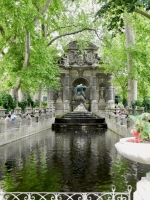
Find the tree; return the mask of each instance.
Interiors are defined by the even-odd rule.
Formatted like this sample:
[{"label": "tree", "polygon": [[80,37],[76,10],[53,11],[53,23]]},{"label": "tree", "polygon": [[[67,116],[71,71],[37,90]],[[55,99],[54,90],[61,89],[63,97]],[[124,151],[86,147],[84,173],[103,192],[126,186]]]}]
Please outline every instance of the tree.
[{"label": "tree", "polygon": [[112,38],[111,35],[107,34],[106,36],[106,33],[103,42],[104,46],[103,44],[102,52],[103,56],[101,57],[103,64],[104,70],[105,68],[105,73],[113,72],[113,83],[116,87],[116,93],[120,94],[121,95],[121,99],[126,99],[127,97],[127,86],[128,75],[127,68],[127,64],[126,47],[124,42],[125,38],[125,35],[122,34],[122,35],[117,34],[116,37]]},{"label": "tree", "polygon": [[[101,18],[102,17],[104,16],[107,17],[108,21],[107,26],[109,30],[117,29],[118,30],[122,32],[122,28],[124,25],[124,16],[123,16],[125,11],[129,13],[133,13],[134,12],[139,14],[149,19],[150,19],[150,15],[148,11],[150,10],[150,1],[148,0],[109,0],[105,1],[101,0],[98,2],[102,5],[101,7],[97,13],[96,16]],[[108,19],[108,15],[109,13],[109,17]]]},{"label": "tree", "polygon": [[[92,10],[87,16],[83,9],[78,9],[80,4],[68,1],[54,0],[56,1],[48,0],[40,0],[38,1],[34,0],[20,1],[10,0],[9,2],[2,0],[0,4],[1,8],[1,13],[0,17],[1,21],[0,28],[0,49],[2,56],[0,66],[1,82],[4,90],[14,88],[14,96],[17,101],[17,91],[21,88],[26,94],[27,87],[29,92],[37,90],[37,89],[41,83],[43,87],[47,87],[55,89],[59,88],[59,72],[57,64],[58,57],[62,52],[61,46],[62,38],[68,37],[72,38],[73,35],[78,34],[78,38],[84,38],[88,39],[93,36],[93,32],[99,37],[95,28],[99,26],[98,22],[91,23]],[[65,45],[68,41],[68,38],[64,42]],[[83,32],[86,33],[83,37]]]},{"label": "tree", "polygon": [[129,79],[128,80],[128,103],[130,106],[132,101],[137,99],[137,82],[135,78],[135,71],[136,71],[133,59],[130,49],[135,45],[135,40],[133,31],[130,22],[130,12],[136,12],[148,17],[148,13],[144,14],[144,11],[137,9],[142,7],[143,6],[148,9],[149,9],[149,4],[148,2],[140,1],[121,1],[111,0],[106,2],[105,2],[98,12],[97,11],[97,16],[101,17],[105,16],[107,20],[104,23],[106,24],[109,31],[111,30],[112,32],[113,37],[116,36],[117,32],[125,33],[126,37],[127,55],[127,62]]}]

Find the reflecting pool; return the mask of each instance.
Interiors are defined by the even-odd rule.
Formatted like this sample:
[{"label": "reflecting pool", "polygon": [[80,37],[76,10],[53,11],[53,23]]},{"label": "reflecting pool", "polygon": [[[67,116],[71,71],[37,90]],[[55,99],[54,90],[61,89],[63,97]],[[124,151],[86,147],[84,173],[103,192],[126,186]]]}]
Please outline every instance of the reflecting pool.
[{"label": "reflecting pool", "polygon": [[120,137],[109,130],[101,129],[90,129],[83,126],[82,130],[63,130],[58,133],[51,130],[39,133],[27,138],[0,147],[0,183],[3,183],[6,191],[37,191],[41,192],[48,191],[57,192],[55,191],[70,192],[110,191],[112,184],[116,185],[117,191],[124,191],[127,185],[132,185],[134,191],[136,183],[145,173],[150,171],[150,166],[132,162],[120,156],[114,146],[115,143],[119,141]]}]

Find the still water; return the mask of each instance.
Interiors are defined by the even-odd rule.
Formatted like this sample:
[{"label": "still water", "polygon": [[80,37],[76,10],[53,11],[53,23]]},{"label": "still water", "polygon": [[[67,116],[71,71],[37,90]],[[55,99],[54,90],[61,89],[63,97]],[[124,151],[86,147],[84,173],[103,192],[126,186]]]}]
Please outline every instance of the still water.
[{"label": "still water", "polygon": [[101,129],[88,129],[84,128],[81,130],[64,130],[58,133],[51,130],[46,131],[1,147],[0,148],[0,183],[4,184],[5,190],[10,191],[37,191],[42,192],[47,191],[58,192],[56,191],[67,192],[71,192],[110,191],[112,184],[116,185],[118,191],[125,191],[126,186],[130,184],[133,186],[133,190],[135,190],[136,183],[145,173],[150,171],[150,165],[144,165],[129,161],[119,155],[114,146],[115,143],[119,141],[119,136],[109,130]]}]

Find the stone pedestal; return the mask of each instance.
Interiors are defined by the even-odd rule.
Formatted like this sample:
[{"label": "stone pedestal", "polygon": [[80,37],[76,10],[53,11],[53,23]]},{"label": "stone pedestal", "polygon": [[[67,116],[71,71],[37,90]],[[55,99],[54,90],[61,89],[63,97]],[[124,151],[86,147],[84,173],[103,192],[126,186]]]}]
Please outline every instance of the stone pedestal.
[{"label": "stone pedestal", "polygon": [[51,117],[53,117],[55,112],[55,110],[54,101],[52,100],[50,100],[47,105],[48,105],[48,106],[50,113]]},{"label": "stone pedestal", "polygon": [[[132,139],[130,138],[123,138],[119,140],[121,141],[117,143],[116,142],[115,146],[119,153],[123,155],[125,157],[136,162],[147,164],[150,164],[150,153],[149,155],[150,149],[150,144],[148,143],[136,143],[128,142],[129,139]],[[137,186],[133,196],[134,197],[133,200],[149,200],[150,198],[150,172],[146,174],[146,177],[142,177],[140,181],[137,182]]]},{"label": "stone pedestal", "polygon": [[85,105],[84,104],[84,101],[82,100],[76,100],[72,101],[72,110],[76,109],[75,108],[81,104]]},{"label": "stone pedestal", "polygon": [[64,103],[64,113],[66,113],[70,112],[70,104],[69,100],[65,100]]},{"label": "stone pedestal", "polygon": [[96,114],[98,113],[98,104],[97,100],[92,100],[91,105],[91,111]]},{"label": "stone pedestal", "polygon": [[98,105],[98,109],[101,110],[105,110],[105,109],[107,105],[105,101],[103,100],[105,99],[101,99],[100,101],[99,99]]},{"label": "stone pedestal", "polygon": [[[61,99],[58,99],[55,104],[55,106],[57,109],[55,111],[55,115],[64,115],[63,114],[64,105]],[[58,116],[56,116],[56,117],[57,117]]]},{"label": "stone pedestal", "polygon": [[108,100],[107,104],[108,106],[108,108],[114,108],[114,101],[112,100]]},{"label": "stone pedestal", "polygon": [[140,181],[137,182],[137,184],[136,189],[138,189],[134,192],[133,197],[134,200],[149,200],[150,198],[150,172],[146,174],[146,177],[142,177]]}]

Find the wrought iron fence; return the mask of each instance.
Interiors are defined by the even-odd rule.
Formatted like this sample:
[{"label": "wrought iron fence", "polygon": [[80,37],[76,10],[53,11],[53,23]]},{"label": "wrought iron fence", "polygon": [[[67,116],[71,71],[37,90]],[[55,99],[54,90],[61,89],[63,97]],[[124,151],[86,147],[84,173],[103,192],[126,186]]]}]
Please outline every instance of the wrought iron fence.
[{"label": "wrought iron fence", "polygon": [[116,187],[114,186],[112,186],[112,191],[110,192],[94,192],[84,193],[66,192],[3,192],[1,189],[0,194],[0,200],[131,200],[131,195],[132,187],[130,186],[127,187],[127,191],[125,192],[116,192]]}]

